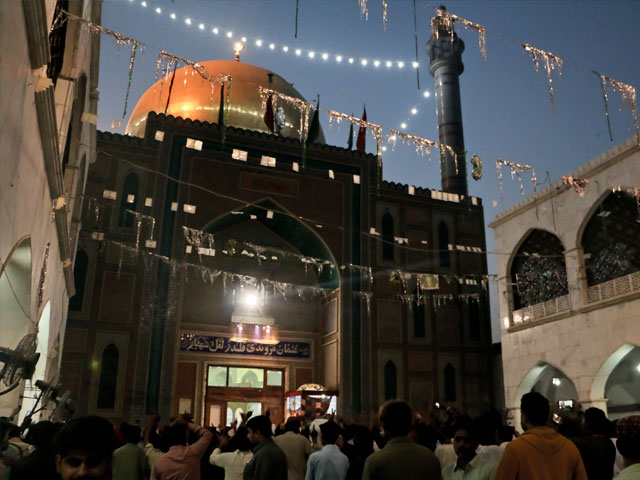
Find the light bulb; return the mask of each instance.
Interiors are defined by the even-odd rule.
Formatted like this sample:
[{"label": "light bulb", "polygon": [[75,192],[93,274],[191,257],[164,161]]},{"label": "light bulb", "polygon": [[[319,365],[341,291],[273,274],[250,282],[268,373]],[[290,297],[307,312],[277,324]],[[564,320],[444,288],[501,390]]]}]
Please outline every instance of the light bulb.
[{"label": "light bulb", "polygon": [[349,58],[348,62],[351,64],[354,63],[354,59],[353,58]]},{"label": "light bulb", "polygon": [[315,56],[315,52],[311,51],[309,51],[308,54],[309,58],[314,58]]},{"label": "light bulb", "polygon": [[205,25],[201,23],[200,25],[199,23],[199,28],[200,30],[204,30],[205,26]]},{"label": "light bulb", "polygon": [[337,55],[339,56],[336,56],[336,60],[339,64],[342,60],[344,58],[340,55]]},{"label": "light bulb", "polygon": [[407,124],[406,123],[402,123],[401,126],[402,129],[406,129],[407,128]]},{"label": "light bulb", "polygon": [[423,95],[425,98],[429,98],[430,97],[430,93],[429,91],[425,91],[423,94]]},{"label": "light bulb", "polygon": [[212,32],[217,35],[219,32],[218,28],[214,28],[213,27]]},{"label": "light bulb", "polygon": [[232,38],[233,34],[233,32],[229,31],[228,31],[226,35],[228,38]]},{"label": "light bulb", "polygon": [[380,61],[376,60],[374,61],[374,65],[376,68],[380,66]]},{"label": "light bulb", "polygon": [[192,22],[190,18],[186,18],[185,21],[186,24],[191,25]]},{"label": "light bulb", "polygon": [[161,8],[159,7],[158,6],[155,10],[156,13],[161,14],[162,12]]},{"label": "light bulb", "polygon": [[329,55],[327,53],[323,53],[322,55],[322,59],[326,61],[328,59]]},{"label": "light bulb", "polygon": [[270,49],[273,50],[275,49],[275,44],[271,43],[269,46]]},{"label": "light bulb", "polygon": [[299,55],[297,56],[301,55],[302,52],[301,49],[296,49],[295,53],[297,54],[295,55]]},{"label": "light bulb", "polygon": [[388,69],[389,68],[392,66],[392,62],[390,61],[386,61],[386,65]]},{"label": "light bulb", "polygon": [[398,67],[402,69],[404,66],[404,62],[400,61],[399,63],[398,61]]},{"label": "light bulb", "polygon": [[262,40],[256,40],[256,45],[259,47],[261,47],[263,43]]},{"label": "light bulb", "polygon": [[366,59],[362,59],[361,61],[361,65],[364,66],[366,66],[368,62]]},{"label": "light bulb", "polygon": [[418,111],[417,110],[416,108],[412,108],[411,113],[414,115],[416,115]]},{"label": "light bulb", "polygon": [[170,16],[170,18],[174,20],[176,19],[176,15],[175,13],[171,13]]}]

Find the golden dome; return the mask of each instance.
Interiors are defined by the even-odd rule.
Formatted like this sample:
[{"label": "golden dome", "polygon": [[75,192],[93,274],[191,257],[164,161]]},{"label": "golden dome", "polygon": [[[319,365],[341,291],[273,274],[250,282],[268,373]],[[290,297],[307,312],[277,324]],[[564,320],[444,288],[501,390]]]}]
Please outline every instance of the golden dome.
[{"label": "golden dome", "polygon": [[[264,113],[258,86],[271,89],[295,98],[304,99],[302,95],[288,82],[278,75],[267,70],[247,63],[226,60],[204,61],[200,64],[214,77],[220,73],[231,75],[232,79],[231,85],[230,106],[227,125],[271,134],[263,119]],[[170,101],[166,113],[174,116],[213,123],[217,123],[220,104],[220,86],[211,84],[200,77],[191,67],[186,66],[176,70]],[[168,75],[151,86],[142,96],[131,114],[126,130],[127,134],[140,137],[144,136],[148,112],[164,113],[168,98],[171,75]],[[276,106],[284,108],[286,126],[282,130],[281,136],[299,138],[300,115],[299,110],[287,102],[279,100]],[[326,142],[321,131],[317,142]]]}]

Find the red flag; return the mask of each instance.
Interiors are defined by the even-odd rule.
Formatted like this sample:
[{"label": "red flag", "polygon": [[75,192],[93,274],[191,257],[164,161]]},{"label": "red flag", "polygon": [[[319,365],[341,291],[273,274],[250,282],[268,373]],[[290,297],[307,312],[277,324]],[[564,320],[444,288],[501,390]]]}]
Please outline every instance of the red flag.
[{"label": "red flag", "polygon": [[[363,126],[360,126],[358,132],[356,144],[357,151],[364,152],[366,145],[366,132],[367,128]],[[363,121],[367,121],[366,107],[365,106],[362,118]]]},{"label": "red flag", "polygon": [[273,133],[275,130],[273,105],[272,94],[269,95],[264,116],[264,121],[268,129]]}]

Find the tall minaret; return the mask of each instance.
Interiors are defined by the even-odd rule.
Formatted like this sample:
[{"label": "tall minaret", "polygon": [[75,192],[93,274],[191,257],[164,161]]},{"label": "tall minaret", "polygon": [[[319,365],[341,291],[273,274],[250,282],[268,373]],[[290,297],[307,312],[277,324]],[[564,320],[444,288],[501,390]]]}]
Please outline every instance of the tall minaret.
[{"label": "tall minaret", "polygon": [[[437,30],[432,35],[425,47],[430,58],[429,70],[431,75],[435,78],[435,93],[439,135],[439,143],[451,146],[457,156],[457,167],[453,156],[444,149],[441,154],[443,159],[441,163],[441,182],[443,191],[467,195],[466,165],[459,82],[459,75],[463,72],[464,68],[461,57],[464,47],[464,42],[454,33],[452,22],[446,22],[443,18],[435,16],[432,23]],[[437,10],[446,11],[445,7],[441,6]]]}]

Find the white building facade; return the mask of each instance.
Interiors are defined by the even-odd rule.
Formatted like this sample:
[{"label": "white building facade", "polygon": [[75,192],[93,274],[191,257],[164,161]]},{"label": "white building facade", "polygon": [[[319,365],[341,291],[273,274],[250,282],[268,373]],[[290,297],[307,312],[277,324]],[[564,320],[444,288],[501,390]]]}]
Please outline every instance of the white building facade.
[{"label": "white building facade", "polygon": [[[87,20],[100,23],[100,2],[96,0],[14,0],[0,3],[0,44],[4,47],[0,62],[0,229],[0,345],[3,354],[0,362],[0,416],[9,416],[21,409],[18,419],[24,417],[30,407],[29,398],[39,393],[33,386],[37,379],[57,383],[69,298],[74,295],[73,263],[80,224],[82,199],[88,166],[95,159],[95,126],[97,118],[99,37],[82,28],[79,22],[57,17],[60,8]],[[35,342],[39,357],[31,383],[20,378],[24,365],[10,353],[20,346],[21,352],[31,351]]]},{"label": "white building facade", "polygon": [[494,230],[496,252],[506,252],[497,256],[497,265],[506,406],[515,425],[520,423],[520,398],[532,389],[541,393],[561,407],[568,401],[580,402],[585,409],[591,406],[601,408],[613,419],[640,412],[640,133],[631,138],[570,173],[574,180],[588,179],[583,195],[560,179],[498,215],[490,225]]}]

